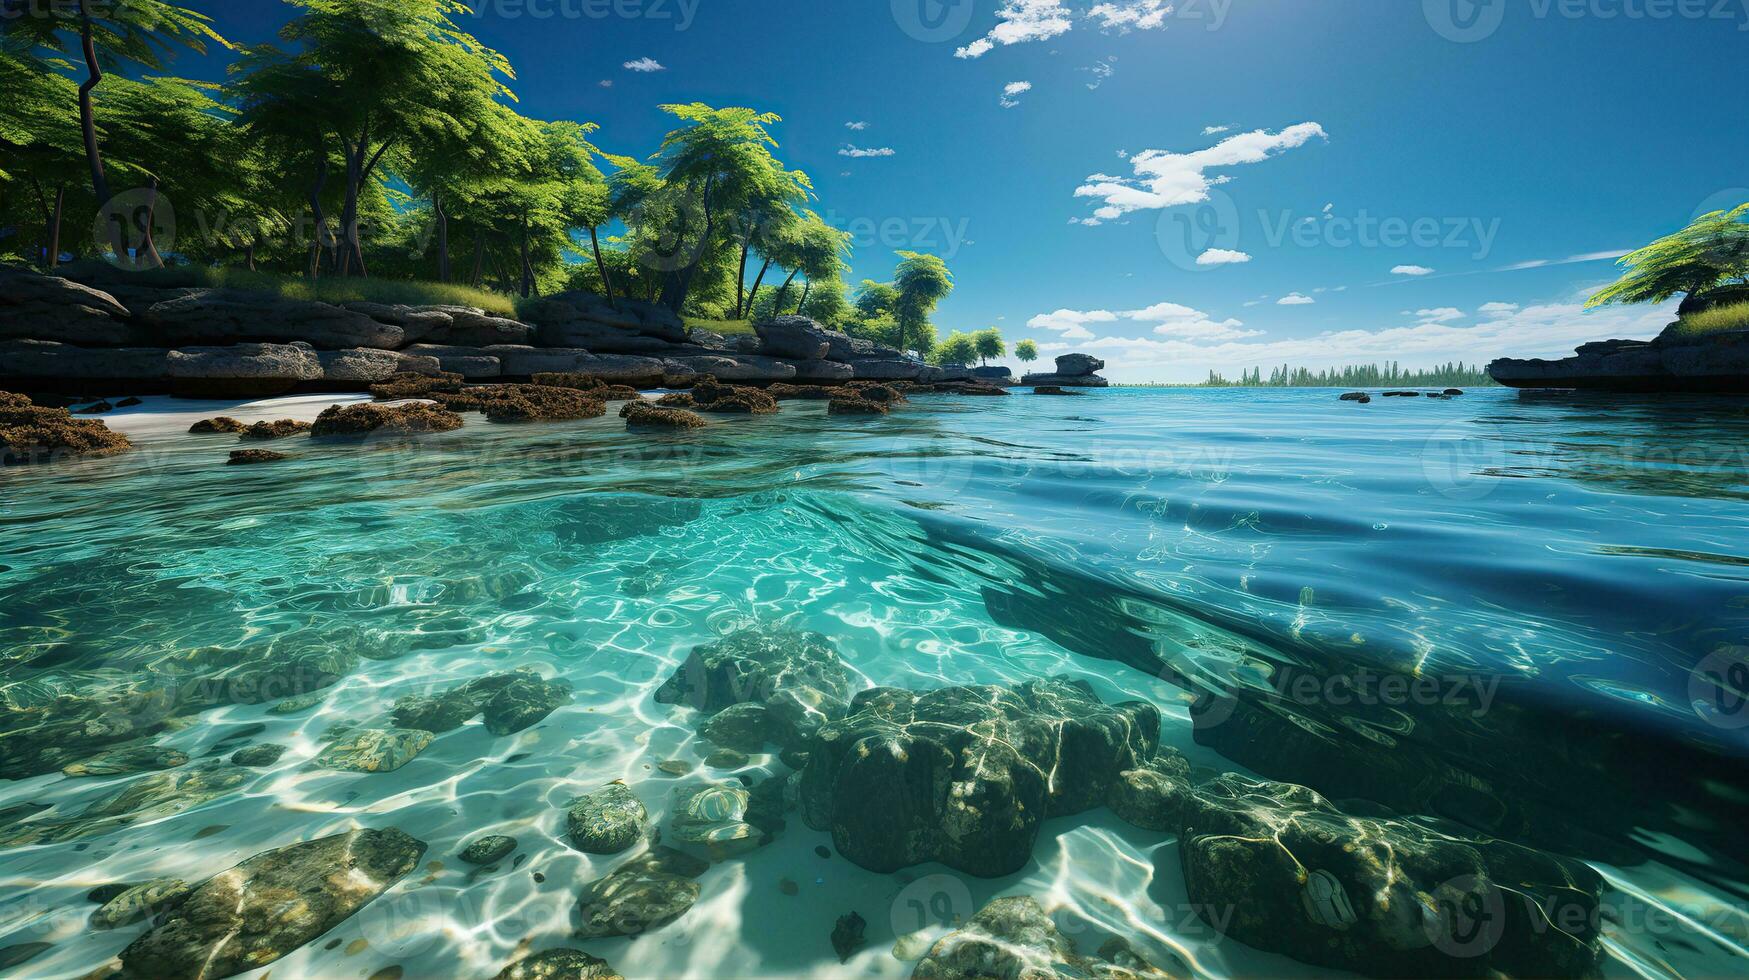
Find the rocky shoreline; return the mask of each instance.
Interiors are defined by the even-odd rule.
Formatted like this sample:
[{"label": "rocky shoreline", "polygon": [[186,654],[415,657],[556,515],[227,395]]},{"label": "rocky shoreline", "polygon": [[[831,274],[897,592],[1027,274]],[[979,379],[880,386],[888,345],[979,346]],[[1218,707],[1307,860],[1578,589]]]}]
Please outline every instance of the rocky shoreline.
[{"label": "rocky shoreline", "polygon": [[1585,344],[1577,348],[1574,356],[1558,360],[1532,359],[1498,359],[1487,366],[1488,373],[1500,384],[1520,389],[1569,389],[1653,393],[1749,393],[1749,330],[1737,330],[1697,337],[1668,330],[1652,341],[1610,340]]},{"label": "rocky shoreline", "polygon": [[[676,314],[655,304],[623,299],[611,304],[595,294],[567,291],[526,304],[527,323],[460,306],[406,306],[361,302],[337,305],[237,290],[104,284],[104,289],[19,268],[0,266],[0,387],[31,392],[85,393],[94,390],[216,398],[261,397],[308,391],[357,392],[401,374],[455,374],[470,382],[526,381],[539,374],[570,373],[643,388],[684,386],[700,378],[747,384],[838,384],[854,380],[1014,384],[1006,368],[933,367],[891,348],[822,327],[807,317],[782,316],[756,325],[756,336],[729,337],[685,326]],[[1103,362],[1069,354],[1056,375],[1039,375],[1039,384],[1105,385],[1093,373]]]}]

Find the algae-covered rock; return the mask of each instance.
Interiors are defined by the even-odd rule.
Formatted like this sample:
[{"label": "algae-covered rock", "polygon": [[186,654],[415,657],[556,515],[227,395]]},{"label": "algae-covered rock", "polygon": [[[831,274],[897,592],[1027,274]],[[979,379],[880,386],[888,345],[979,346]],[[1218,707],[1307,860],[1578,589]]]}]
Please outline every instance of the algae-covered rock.
[{"label": "algae-covered rock", "polygon": [[1182,825],[1184,808],[1189,794],[1193,791],[1188,761],[1175,749],[1163,749],[1146,766],[1121,772],[1107,794],[1106,803],[1119,818],[1142,829],[1176,834]]},{"label": "algae-covered rock", "polygon": [[615,854],[630,848],[647,835],[649,826],[648,814],[644,805],[626,785],[616,782],[578,798],[567,809],[567,833],[572,843],[578,850],[595,854]]},{"label": "algae-covered rock", "polygon": [[1377,976],[1492,976],[1585,977],[1598,972],[1601,880],[1587,865],[1491,838],[1466,838],[1413,821],[1347,815],[1307,787],[1251,779],[1229,772],[1201,785],[1184,799],[1180,857],[1191,908],[1229,910],[1224,934],[1253,946],[1319,965]]},{"label": "algae-covered rock", "polygon": [[559,948],[539,952],[512,963],[497,974],[495,980],[624,980],[607,961],[575,949]]},{"label": "algae-covered rock", "polygon": [[133,924],[172,908],[185,899],[192,891],[191,886],[179,879],[163,878],[132,886],[106,901],[90,918],[90,924],[96,929],[113,929]]},{"label": "algae-covered rock", "polygon": [[846,962],[855,952],[866,944],[865,932],[867,923],[858,913],[853,911],[836,919],[830,938],[833,948],[841,964]]},{"label": "algae-covered rock", "polygon": [[314,439],[356,439],[412,436],[421,434],[452,431],[463,427],[463,419],[457,414],[439,406],[420,403],[392,407],[368,404],[330,406],[319,415],[310,432]]},{"label": "algae-covered rock", "polygon": [[245,767],[260,768],[274,765],[287,750],[287,746],[273,743],[261,743],[239,749],[231,755],[230,760],[232,764]]},{"label": "algae-covered rock", "polygon": [[769,842],[770,834],[748,822],[753,795],[739,783],[720,783],[697,788],[676,790],[674,816],[670,825],[671,835],[676,841],[704,848],[714,860],[720,860],[755,849]]},{"label": "algae-covered rock", "polygon": [[433,733],[414,729],[368,729],[352,733],[333,743],[315,758],[317,767],[350,772],[373,773],[394,771],[412,760],[433,740]]},{"label": "algae-covered rock", "polygon": [[1031,896],[1001,897],[990,902],[960,928],[937,941],[914,970],[913,980],[980,980],[997,977],[1037,980],[1082,980],[1087,977],[1108,980],[1167,980],[1168,974],[1151,965],[1119,938],[1105,943],[1095,957],[1080,955],[1073,940],[1062,935],[1051,918]]},{"label": "algae-covered rock", "polygon": [[628,402],[622,409],[619,416],[626,420],[628,429],[656,429],[679,430],[704,427],[706,423],[702,417],[683,408],[652,405],[641,400]]},{"label": "algae-covered rock", "polygon": [[492,864],[508,856],[516,850],[517,842],[514,837],[503,835],[489,835],[477,839],[468,844],[459,854],[460,859],[470,864],[481,865]]},{"label": "algae-covered rock", "polygon": [[64,767],[61,772],[71,777],[90,776],[109,776],[169,769],[184,765],[191,759],[185,752],[165,746],[153,745],[137,745],[110,750]]},{"label": "algae-covered rock", "polygon": [[119,958],[134,976],[161,978],[221,978],[262,967],[277,960],[333,928],[387,890],[415,868],[427,845],[400,831],[366,829],[265,851],[202,883],[152,929],[124,949]]},{"label": "algae-covered rock", "polygon": [[851,690],[850,673],[829,641],[821,634],[778,627],[755,627],[731,634],[716,642],[696,647],[678,670],[658,689],[655,698],[658,703],[687,704],[711,716],[735,704],[752,703],[764,705],[771,739],[786,747],[800,745],[827,720],[843,716]]},{"label": "algae-covered rock", "polygon": [[241,433],[247,428],[245,424],[234,418],[223,416],[200,420],[192,424],[189,430],[189,434],[200,434]]},{"label": "algae-covered rock", "polygon": [[48,408],[36,406],[22,396],[0,391],[0,466],[44,463],[76,457],[97,457],[118,454],[130,448],[131,444],[124,435],[112,431],[100,420],[74,417],[64,408]]},{"label": "algae-covered rock", "polygon": [[477,678],[435,695],[408,695],[397,700],[391,714],[396,725],[440,734],[455,729],[477,714],[483,714],[485,727],[494,735],[508,735],[536,724],[557,708],[570,701],[572,689],[567,681],[544,679],[530,669],[520,670]]},{"label": "algae-covered rock", "polygon": [[1144,701],[1105,705],[1084,681],[1052,677],[1011,687],[956,687],[924,693],[882,688],[860,693],[845,718],[822,725],[812,741],[800,791],[804,817],[812,828],[831,831],[835,847],[855,864],[884,873],[936,860],[971,875],[994,877],[1015,872],[1027,864],[1043,819],[1082,812],[1103,802],[1120,773],[1146,763],[1158,748],[1159,710]]},{"label": "algae-covered rock", "polygon": [[704,720],[699,726],[699,735],[718,746],[744,753],[756,753],[761,751],[770,739],[770,728],[767,709],[763,703],[746,702],[731,706]]},{"label": "algae-covered rock", "polygon": [[281,439],[308,432],[312,429],[311,423],[290,419],[258,422],[248,426],[240,433],[239,438],[243,440],[268,441]]},{"label": "algae-covered rock", "polygon": [[656,847],[649,852],[624,864],[606,876],[585,886],[579,900],[579,925],[576,935],[580,938],[600,938],[612,936],[637,936],[672,922],[692,907],[700,895],[700,885],[693,879],[703,874],[709,864],[665,847]]}]

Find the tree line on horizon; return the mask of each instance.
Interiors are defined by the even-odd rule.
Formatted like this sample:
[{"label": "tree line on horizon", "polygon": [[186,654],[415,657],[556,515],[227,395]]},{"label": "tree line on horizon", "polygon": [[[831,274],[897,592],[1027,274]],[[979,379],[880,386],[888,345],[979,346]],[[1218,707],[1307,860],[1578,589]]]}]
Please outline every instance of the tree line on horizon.
[{"label": "tree line on horizon", "polygon": [[[283,0],[294,12],[274,43],[239,46],[219,35],[206,15],[161,0],[0,0],[0,76],[8,80],[0,121],[0,257],[54,270],[64,259],[111,258],[130,268],[152,269],[182,263],[316,279],[353,277],[459,284],[525,297],[572,289],[653,303],[690,318],[735,321],[795,313],[925,357],[937,346],[934,310],[954,289],[953,275],[938,256],[901,250],[892,280],[847,286],[852,237],[820,218],[810,177],[778,158],[774,112],[691,103],[659,106],[677,125],[644,160],[601,149],[594,123],[528,118],[517,111],[512,63],[456,23],[470,9],[458,0]],[[162,75],[173,54],[234,51],[223,84]],[[161,253],[156,230],[174,210],[179,236]]]},{"label": "tree line on horizon", "polygon": [[1482,365],[1469,365],[1459,361],[1425,369],[1404,369],[1398,361],[1381,364],[1354,365],[1316,370],[1284,364],[1272,369],[1266,379],[1260,367],[1242,372],[1238,380],[1230,380],[1211,369],[1208,379],[1196,386],[1203,387],[1342,387],[1355,388],[1378,387],[1479,387],[1497,385]]}]

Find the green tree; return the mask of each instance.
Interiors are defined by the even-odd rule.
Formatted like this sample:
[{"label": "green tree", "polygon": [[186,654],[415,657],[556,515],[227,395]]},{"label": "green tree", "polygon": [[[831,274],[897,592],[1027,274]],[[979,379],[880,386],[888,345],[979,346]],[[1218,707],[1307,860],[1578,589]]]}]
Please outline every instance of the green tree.
[{"label": "green tree", "polygon": [[[451,123],[442,110],[469,102],[511,97],[500,77],[513,78],[509,62],[456,25],[454,18],[469,11],[459,0],[285,0],[301,11],[279,34],[295,53],[283,54],[270,48],[257,49],[246,70],[268,73],[263,79],[244,79],[240,84],[250,95],[247,112],[290,126],[289,117],[318,121],[325,146],[332,140],[344,172],[339,231],[341,274],[367,274],[359,223],[367,188],[384,177],[377,169],[389,151]],[[326,147],[316,159],[329,159]]]},{"label": "green tree", "polygon": [[[3,18],[6,48],[58,67],[67,65],[62,56],[80,58],[86,75],[76,90],[82,140],[94,198],[101,209],[112,198],[100,141],[94,93],[105,78],[105,70],[127,64],[162,71],[166,56],[179,47],[205,54],[209,42],[228,48],[230,44],[210,27],[210,17],[161,0],[128,0],[121,2],[78,0],[23,9],[26,0],[6,0]],[[111,228],[111,243],[120,255],[124,245],[120,228]]]},{"label": "green tree", "polygon": [[815,283],[820,283],[825,290],[834,291],[842,299],[842,277],[848,270],[847,258],[850,250],[851,235],[834,228],[812,211],[807,211],[790,229],[786,237],[776,242],[772,253],[778,266],[789,270],[789,275],[777,292],[775,313],[784,313],[786,300],[798,275],[804,277],[804,285],[794,311],[799,314],[807,305]]},{"label": "green tree", "polygon": [[927,354],[934,342],[934,329],[929,320],[939,303],[951,293],[954,287],[953,278],[946,265],[938,256],[902,251],[898,253],[901,261],[896,271],[893,285],[898,294],[892,311],[899,329],[900,348]]},{"label": "green tree", "polygon": [[1749,284],[1749,203],[1731,210],[1714,212],[1701,216],[1681,230],[1623,257],[1619,263],[1628,270],[1617,282],[1595,294],[1588,302],[1588,308],[1611,303],[1660,303],[1678,294],[1686,294],[1685,308],[1711,290],[1728,284]]},{"label": "green tree", "polygon": [[14,81],[0,106],[0,220],[0,225],[18,228],[41,227],[40,237],[25,234],[0,239],[0,244],[21,259],[39,263],[47,271],[57,266],[61,252],[61,230],[70,192],[82,207],[86,201],[79,181],[70,178],[85,162],[78,124],[65,107],[77,99],[76,85],[49,65],[33,59],[16,56],[0,48],[0,76]]},{"label": "green tree", "polygon": [[977,343],[975,335],[956,331],[934,346],[929,355],[929,360],[936,365],[969,365],[978,355]]},{"label": "green tree", "polygon": [[1018,342],[1015,346],[1014,351],[1015,357],[1024,364],[1029,364],[1039,359],[1040,353],[1036,342],[1029,339]]},{"label": "green tree", "polygon": [[989,359],[1003,357],[1007,351],[1006,345],[998,328],[992,327],[975,332],[972,336],[975,352],[981,363],[987,365]]}]

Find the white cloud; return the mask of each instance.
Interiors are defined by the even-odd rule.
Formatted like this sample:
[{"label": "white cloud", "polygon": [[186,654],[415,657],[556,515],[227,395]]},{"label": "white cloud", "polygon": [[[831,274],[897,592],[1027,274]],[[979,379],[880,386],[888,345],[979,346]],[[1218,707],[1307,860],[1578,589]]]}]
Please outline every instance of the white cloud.
[{"label": "white cloud", "polygon": [[1069,32],[1073,26],[1070,12],[1063,0],[1006,0],[998,12],[999,23],[987,35],[956,51],[954,56],[964,59],[977,59],[1000,45],[1004,46],[1053,38]]},{"label": "white cloud", "polygon": [[1162,28],[1174,8],[1165,0],[1110,0],[1090,8],[1088,17],[1101,21],[1101,27],[1126,32],[1133,30],[1152,30]]},{"label": "white cloud", "polygon": [[1093,77],[1092,81],[1086,83],[1087,90],[1094,91],[1099,89],[1105,81],[1114,75],[1116,57],[1114,56],[1097,62],[1092,66],[1079,69],[1081,71],[1090,73]]},{"label": "white cloud", "polygon": [[1421,323],[1442,323],[1464,318],[1465,313],[1460,309],[1449,307],[1443,308],[1423,309],[1416,311],[1414,315]]},{"label": "white cloud", "polygon": [[1034,85],[1029,81],[1017,81],[1006,84],[1003,90],[1003,96],[1000,100],[1000,105],[1004,108],[1012,108],[1020,104],[1016,97],[1031,91]]},{"label": "white cloud", "polygon": [[1633,250],[1626,249],[1615,249],[1579,254],[1560,259],[1542,259],[1523,261],[1503,267],[1498,271],[1517,271],[1569,264],[1579,264],[1597,261],[1618,259]]},{"label": "white cloud", "polygon": [[844,123],[846,128],[855,131],[865,131],[870,125],[865,121],[852,121]]},{"label": "white cloud", "polygon": [[1436,271],[1432,268],[1416,265],[1398,265],[1391,270],[1392,275],[1396,275],[1418,277],[1430,275]]},{"label": "white cloud", "polygon": [[1490,302],[1479,307],[1478,312],[1483,315],[1497,315],[1513,313],[1520,309],[1519,304],[1500,302]]},{"label": "white cloud", "polygon": [[1206,136],[1222,134],[1229,132],[1232,127],[1225,125],[1205,127],[1202,131],[1202,135]]},{"label": "white cloud", "polygon": [[1197,258],[1196,264],[1200,266],[1209,266],[1246,263],[1252,261],[1252,256],[1241,251],[1211,248]]},{"label": "white cloud", "polygon": [[1317,138],[1327,138],[1324,129],[1314,121],[1291,126],[1277,134],[1261,130],[1230,136],[1210,148],[1183,154],[1152,149],[1132,156],[1129,161],[1136,175],[1132,178],[1093,174],[1075,192],[1075,196],[1097,198],[1103,201],[1088,224],[1112,220],[1134,211],[1162,209],[1207,201],[1211,186],[1231,179],[1224,175],[1209,175],[1208,170],[1245,164],[1258,163]]},{"label": "white cloud", "polygon": [[1117,314],[1102,310],[1088,311],[1084,312],[1066,309],[1060,309],[1052,313],[1035,316],[1028,321],[1027,326],[1034,329],[1052,330],[1059,333],[1067,340],[1080,340],[1091,339],[1095,335],[1084,326],[1089,323],[1115,322],[1118,318]]},{"label": "white cloud", "polygon": [[1309,305],[1313,304],[1317,301],[1311,297],[1295,292],[1276,300],[1276,305],[1281,306],[1288,306]]},{"label": "white cloud", "polygon": [[611,88],[615,85],[612,79],[604,79],[599,82],[598,85],[603,88]]},{"label": "white cloud", "polygon": [[637,60],[624,62],[623,67],[628,70],[643,73],[657,72],[667,70],[664,66],[651,57],[645,57]]},{"label": "white cloud", "polygon": [[1027,324],[1029,328],[1055,331],[1066,341],[1092,341],[1097,336],[1087,328],[1087,324],[1127,322],[1151,326],[1154,334],[1188,341],[1219,342],[1236,340],[1260,335],[1261,331],[1245,330],[1243,322],[1237,319],[1215,320],[1203,312],[1177,303],[1163,302],[1143,309],[1115,312],[1104,310],[1081,311],[1065,309],[1033,317]]},{"label": "white cloud", "polygon": [[852,158],[891,157],[896,155],[896,151],[891,147],[869,148],[860,148],[850,144],[847,144],[838,151],[838,155]]}]

